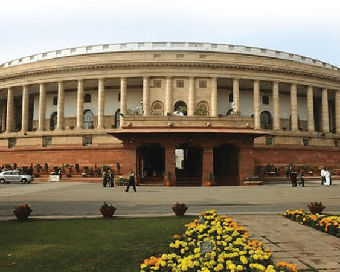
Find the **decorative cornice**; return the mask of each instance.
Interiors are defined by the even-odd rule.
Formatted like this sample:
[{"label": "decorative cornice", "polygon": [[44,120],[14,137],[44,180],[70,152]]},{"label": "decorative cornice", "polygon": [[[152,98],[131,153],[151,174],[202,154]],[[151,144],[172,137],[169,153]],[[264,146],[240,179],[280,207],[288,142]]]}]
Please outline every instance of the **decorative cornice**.
[{"label": "decorative cornice", "polygon": [[154,62],[142,63],[129,63],[107,64],[100,64],[76,66],[70,66],[59,68],[52,68],[43,70],[31,71],[27,71],[15,74],[0,76],[0,82],[4,82],[10,80],[22,79],[27,77],[51,74],[56,74],[74,72],[87,70],[88,71],[107,70],[122,69],[130,69],[146,67],[186,67],[220,69],[261,72],[281,74],[319,79],[328,81],[338,83],[340,82],[340,77],[329,76],[316,73],[301,71],[280,68],[250,65],[230,64],[203,63],[197,62],[178,62],[176,63]]}]

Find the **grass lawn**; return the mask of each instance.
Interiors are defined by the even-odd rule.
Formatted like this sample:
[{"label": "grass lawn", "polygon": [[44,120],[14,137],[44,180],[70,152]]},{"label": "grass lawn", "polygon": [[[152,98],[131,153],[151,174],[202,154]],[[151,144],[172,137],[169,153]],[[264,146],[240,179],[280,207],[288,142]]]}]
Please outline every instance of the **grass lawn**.
[{"label": "grass lawn", "polygon": [[[115,271],[119,272],[138,271],[140,262],[153,253],[165,252],[174,234],[185,232],[184,224],[192,221],[193,217],[185,216],[180,217],[140,218],[133,219],[115,218],[111,220],[102,218],[96,219],[52,220],[38,220],[30,219],[26,222],[20,222],[16,220],[4,222],[0,222],[0,271],[102,271]],[[15,262],[14,267],[7,267],[11,262]]]}]

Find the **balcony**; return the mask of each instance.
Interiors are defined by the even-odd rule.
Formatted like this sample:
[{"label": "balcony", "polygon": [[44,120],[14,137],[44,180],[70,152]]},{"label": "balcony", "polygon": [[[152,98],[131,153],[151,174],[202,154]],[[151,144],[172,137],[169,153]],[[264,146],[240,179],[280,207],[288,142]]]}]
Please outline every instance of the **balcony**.
[{"label": "balcony", "polygon": [[224,129],[228,128],[235,129],[253,129],[254,125],[253,122],[253,118],[249,117],[219,117],[197,116],[163,116],[155,117],[131,116],[127,116],[121,119],[122,125],[122,129],[133,128],[219,128]]}]

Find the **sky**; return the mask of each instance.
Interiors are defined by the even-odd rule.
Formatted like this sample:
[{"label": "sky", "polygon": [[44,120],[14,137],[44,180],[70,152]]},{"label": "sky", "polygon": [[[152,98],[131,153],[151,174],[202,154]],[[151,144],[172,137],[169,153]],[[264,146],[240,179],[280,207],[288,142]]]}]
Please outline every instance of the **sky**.
[{"label": "sky", "polygon": [[44,0],[7,0],[0,3],[0,64],[5,62],[40,53],[68,48],[102,44],[110,44],[130,42],[157,42],[161,41],[184,42],[200,42],[221,43],[250,46],[265,48],[298,54],[324,61],[336,66],[340,67],[340,1],[333,0],[315,1],[296,0],[276,1],[259,0],[255,1],[187,0],[90,0]]}]

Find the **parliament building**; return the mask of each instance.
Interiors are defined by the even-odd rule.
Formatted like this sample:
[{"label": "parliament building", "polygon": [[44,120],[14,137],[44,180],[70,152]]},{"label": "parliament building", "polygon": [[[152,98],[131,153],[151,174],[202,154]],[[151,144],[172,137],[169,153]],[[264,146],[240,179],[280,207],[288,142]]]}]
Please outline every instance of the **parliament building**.
[{"label": "parliament building", "polygon": [[340,164],[340,68],[322,61],[297,54],[262,48],[225,44],[182,42],[139,42],[131,43],[98,45],[64,49],[34,55],[13,60],[0,65],[0,165],[15,163],[19,166],[46,164],[52,167],[65,164],[93,166],[109,165],[119,168],[122,175],[126,175],[133,169],[140,184],[154,183],[168,185],[208,185],[241,185],[246,178],[255,174],[258,167],[272,165],[281,168],[287,164],[334,167]]}]

